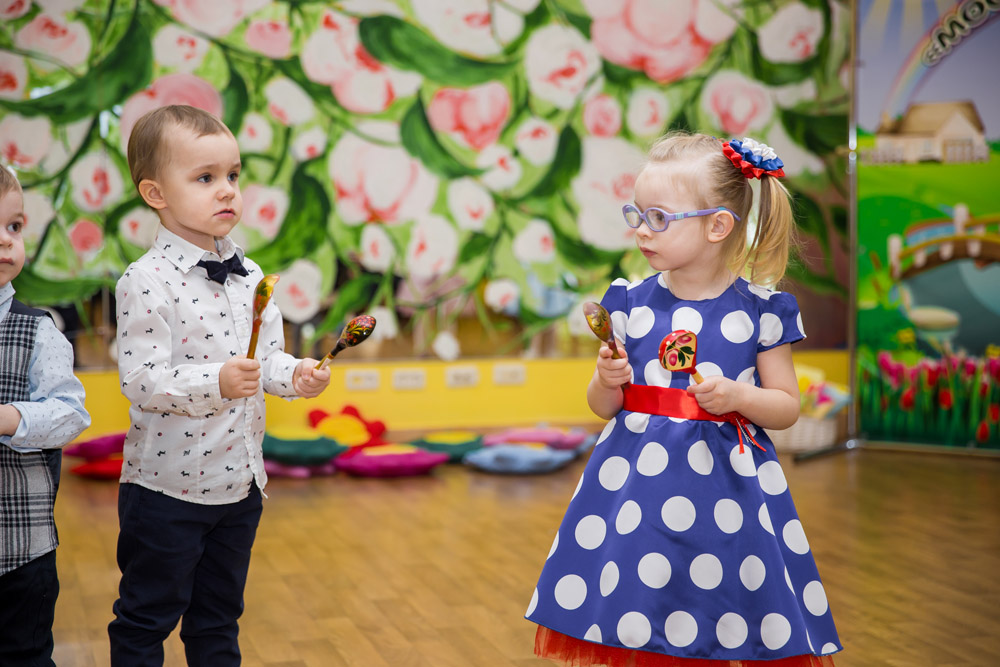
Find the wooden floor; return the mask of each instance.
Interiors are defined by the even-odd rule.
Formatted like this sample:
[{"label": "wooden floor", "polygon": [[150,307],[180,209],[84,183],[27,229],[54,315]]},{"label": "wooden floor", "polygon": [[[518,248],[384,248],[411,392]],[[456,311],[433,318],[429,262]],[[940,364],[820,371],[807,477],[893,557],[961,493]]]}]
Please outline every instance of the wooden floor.
[{"label": "wooden floor", "polygon": [[[338,476],[316,481],[273,480],[254,551],[240,632],[245,666],[536,667],[551,664],[532,657],[534,626],[522,618],[562,514],[584,465],[579,461],[555,475],[503,478],[450,465],[429,477],[389,481]],[[867,450],[800,463],[782,462],[821,573],[845,649],[837,658],[838,667],[1000,665],[1000,461]],[[117,484],[64,476],[56,509],[62,544],[57,553],[62,587],[56,614],[56,663],[62,667],[107,666],[107,629],[118,580],[115,558]],[[183,649],[175,632],[167,644],[167,665],[183,665]]]}]

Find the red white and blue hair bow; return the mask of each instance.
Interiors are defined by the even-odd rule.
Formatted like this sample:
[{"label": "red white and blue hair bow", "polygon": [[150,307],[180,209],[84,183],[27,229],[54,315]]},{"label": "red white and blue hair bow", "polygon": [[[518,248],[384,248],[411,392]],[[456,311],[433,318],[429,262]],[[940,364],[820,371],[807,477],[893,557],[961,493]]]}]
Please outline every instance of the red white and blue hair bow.
[{"label": "red white and blue hair bow", "polygon": [[727,158],[749,179],[755,178],[759,179],[764,174],[775,177],[781,177],[785,175],[782,161],[771,147],[749,138],[741,140],[733,139],[727,142],[723,141],[723,151]]}]

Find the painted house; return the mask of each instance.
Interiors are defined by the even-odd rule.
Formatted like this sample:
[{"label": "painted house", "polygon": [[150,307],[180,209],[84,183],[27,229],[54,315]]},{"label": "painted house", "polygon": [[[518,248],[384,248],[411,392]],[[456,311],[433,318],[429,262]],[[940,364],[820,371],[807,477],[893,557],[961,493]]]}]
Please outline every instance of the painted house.
[{"label": "painted house", "polygon": [[871,162],[904,162],[911,163],[925,161],[950,162],[964,162],[985,161],[989,160],[989,149],[985,140],[983,123],[973,102],[969,101],[913,103],[900,118],[892,119],[884,116],[876,134],[876,148],[867,156]]}]

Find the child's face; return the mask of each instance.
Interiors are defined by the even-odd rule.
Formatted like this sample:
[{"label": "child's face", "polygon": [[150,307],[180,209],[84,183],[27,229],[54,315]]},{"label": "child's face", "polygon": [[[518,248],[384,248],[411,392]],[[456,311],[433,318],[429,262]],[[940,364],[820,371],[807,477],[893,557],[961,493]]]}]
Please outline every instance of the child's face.
[{"label": "child's face", "polygon": [[[706,215],[670,221],[666,230],[659,232],[652,231],[646,223],[641,223],[635,234],[636,243],[652,268],[658,271],[676,270],[706,259],[705,251],[710,247],[706,234]],[[654,206],[671,213],[689,212],[702,209],[695,194],[693,187],[697,174],[692,165],[676,163],[657,163],[647,166],[637,177],[635,188],[635,204],[642,212]]]},{"label": "child's face", "polygon": [[241,169],[239,148],[234,138],[227,133],[198,136],[189,128],[176,127],[170,128],[166,162],[160,169],[155,181],[143,180],[139,190],[143,193],[143,183],[153,183],[156,188],[144,197],[149,205],[158,210],[164,227],[207,251],[216,252],[215,238],[227,235],[240,220],[243,206],[238,180]]},{"label": "child's face", "polygon": [[0,286],[6,285],[18,275],[23,267],[25,259],[24,243],[22,232],[25,222],[23,210],[23,201],[22,194],[18,191],[10,191],[0,199]]}]

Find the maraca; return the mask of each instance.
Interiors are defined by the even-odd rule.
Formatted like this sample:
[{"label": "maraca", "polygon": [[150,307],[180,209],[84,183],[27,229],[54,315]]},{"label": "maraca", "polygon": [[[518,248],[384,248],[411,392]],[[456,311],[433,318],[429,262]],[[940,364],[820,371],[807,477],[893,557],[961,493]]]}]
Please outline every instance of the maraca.
[{"label": "maraca", "polygon": [[253,359],[263,315],[265,309],[273,293],[274,286],[281,277],[275,274],[268,274],[261,279],[257,285],[254,292],[252,331],[247,356],[248,359]]},{"label": "maraca", "polygon": [[318,371],[324,369],[340,351],[348,347],[356,346],[368,338],[374,329],[376,324],[375,318],[369,315],[362,315],[349,320],[334,347],[315,367]]},{"label": "maraca", "polygon": [[585,302],[582,307],[584,314],[589,326],[595,335],[601,340],[607,343],[612,353],[612,357],[616,359],[621,358],[614,337],[609,313],[604,307],[597,303],[593,302]]},{"label": "maraca", "polygon": [[704,379],[696,369],[696,359],[697,339],[695,333],[685,330],[678,330],[672,332],[663,338],[659,347],[659,356],[662,367],[670,371],[689,372],[697,383],[701,383]]}]

